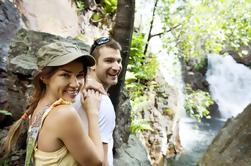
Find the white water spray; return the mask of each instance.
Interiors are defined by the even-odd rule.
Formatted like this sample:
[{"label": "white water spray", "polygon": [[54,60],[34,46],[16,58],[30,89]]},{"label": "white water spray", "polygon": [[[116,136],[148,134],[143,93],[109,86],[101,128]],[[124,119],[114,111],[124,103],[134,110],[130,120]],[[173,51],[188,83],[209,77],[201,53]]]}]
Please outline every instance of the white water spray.
[{"label": "white water spray", "polygon": [[228,118],[232,116],[236,116],[238,113],[242,112],[247,105],[251,102],[251,70],[247,67],[241,64],[236,63],[231,56],[225,56],[225,57],[217,55],[208,55],[208,70],[206,74],[207,80],[209,84],[210,91],[213,98],[217,103],[223,118]]}]

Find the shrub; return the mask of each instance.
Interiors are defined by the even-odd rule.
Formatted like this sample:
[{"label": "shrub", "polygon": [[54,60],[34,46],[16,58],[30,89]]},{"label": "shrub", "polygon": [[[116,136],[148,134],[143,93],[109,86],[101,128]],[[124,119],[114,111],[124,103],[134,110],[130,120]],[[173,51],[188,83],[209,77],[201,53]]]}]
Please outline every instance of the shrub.
[{"label": "shrub", "polygon": [[185,88],[185,109],[189,116],[190,116],[201,122],[201,119],[205,117],[206,118],[211,118],[210,113],[208,109],[208,107],[214,103],[209,93],[201,90],[192,90],[191,86],[187,84]]}]

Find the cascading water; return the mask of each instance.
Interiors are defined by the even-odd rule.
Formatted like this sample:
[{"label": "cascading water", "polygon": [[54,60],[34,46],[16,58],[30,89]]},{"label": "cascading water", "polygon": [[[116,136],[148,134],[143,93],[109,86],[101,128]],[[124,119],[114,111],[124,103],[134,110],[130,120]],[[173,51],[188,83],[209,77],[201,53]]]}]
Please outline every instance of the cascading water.
[{"label": "cascading water", "polygon": [[206,122],[199,124],[197,128],[195,128],[196,122],[190,118],[184,116],[181,120],[180,126],[180,130],[181,142],[184,148],[183,154],[182,154],[174,161],[173,165],[178,166],[195,166],[200,159],[202,155],[205,151],[207,147],[218,132],[220,128],[223,124],[227,117],[228,118],[234,116],[243,111],[246,106],[251,102],[251,93],[247,93],[251,91],[251,70],[247,67],[241,64],[236,63],[231,56],[209,55],[208,58],[208,69],[206,75],[207,80],[209,84],[210,92],[214,100],[218,104],[222,117],[223,118],[219,119],[212,117],[212,119]]},{"label": "cascading water", "polygon": [[209,55],[208,58],[208,70],[206,74],[207,80],[209,84],[211,94],[213,98],[217,103],[222,116],[222,118],[228,118],[232,116],[236,116],[238,113],[242,112],[247,105],[251,102],[251,87],[251,70],[247,67],[241,64],[236,63],[231,56],[225,56],[225,57],[217,55]]}]

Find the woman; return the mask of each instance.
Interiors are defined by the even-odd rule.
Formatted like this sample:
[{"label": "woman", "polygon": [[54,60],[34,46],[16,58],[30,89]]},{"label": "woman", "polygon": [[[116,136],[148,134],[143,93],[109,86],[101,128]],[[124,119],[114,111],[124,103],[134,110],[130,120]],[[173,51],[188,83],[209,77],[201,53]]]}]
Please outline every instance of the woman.
[{"label": "woman", "polygon": [[102,165],[103,157],[103,152],[98,123],[98,114],[100,99],[100,93],[93,90],[87,90],[82,97],[81,101],[88,118],[89,133],[83,133],[83,126],[81,126],[81,121],[77,113],[71,105],[74,99],[81,89],[87,70],[87,66],[91,66],[95,64],[95,60],[85,52],[85,56],[77,47],[69,43],[61,42],[55,42],[44,46],[39,49],[38,54],[37,64],[39,72],[34,76],[33,81],[34,89],[32,98],[28,108],[24,114],[11,128],[8,134],[6,143],[4,147],[5,153],[9,153],[13,144],[15,144],[19,132],[23,126],[24,121],[29,117],[29,125],[28,140],[25,165],[30,165],[30,162],[37,166],[48,165],[52,166],[55,165],[65,166],[78,165]]}]

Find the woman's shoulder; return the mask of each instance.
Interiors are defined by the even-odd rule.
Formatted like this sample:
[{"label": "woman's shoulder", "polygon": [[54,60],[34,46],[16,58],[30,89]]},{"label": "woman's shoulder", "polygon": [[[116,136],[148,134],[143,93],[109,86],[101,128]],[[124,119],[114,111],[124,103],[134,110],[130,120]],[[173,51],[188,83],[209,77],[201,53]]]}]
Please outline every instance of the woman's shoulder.
[{"label": "woman's shoulder", "polygon": [[49,127],[58,138],[64,138],[68,136],[68,132],[69,134],[73,129],[75,132],[75,128],[81,128],[81,124],[79,116],[78,116],[77,112],[72,105],[58,105],[52,109],[48,116],[47,123],[46,125],[49,126]]},{"label": "woman's shoulder", "polygon": [[51,114],[50,112],[52,118],[56,121],[64,123],[69,121],[73,121],[77,119],[75,118],[78,118],[78,115],[74,107],[70,104],[71,105],[68,104],[64,105],[59,105],[55,107],[51,110]]},{"label": "woman's shoulder", "polygon": [[56,106],[52,109],[57,112],[60,111],[65,111],[69,112],[74,111],[74,108],[72,104],[61,104]]}]

